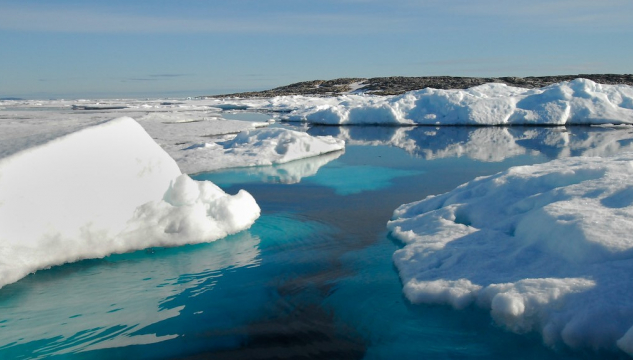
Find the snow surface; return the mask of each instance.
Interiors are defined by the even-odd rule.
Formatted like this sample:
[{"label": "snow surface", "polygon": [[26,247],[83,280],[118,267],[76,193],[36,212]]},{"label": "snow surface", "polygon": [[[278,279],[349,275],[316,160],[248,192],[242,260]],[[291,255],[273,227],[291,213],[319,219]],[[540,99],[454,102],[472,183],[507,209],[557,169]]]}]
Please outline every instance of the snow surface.
[{"label": "snow surface", "polygon": [[608,158],[586,157],[562,159],[539,165],[515,167],[493,176],[478,178],[447,193],[404,205],[395,210],[393,220],[388,223],[391,234],[406,245],[392,256],[403,283],[405,296],[413,303],[445,303],[460,309],[474,303],[489,310],[496,322],[515,332],[539,331],[546,344],[553,346],[565,344],[573,348],[620,349],[633,356],[633,292],[628,275],[633,269],[633,188],[629,181],[633,173],[633,152]]},{"label": "snow surface", "polygon": [[[210,182],[197,182],[182,174],[177,165],[154,141],[137,122],[130,118],[120,118],[112,121],[70,123],[63,125],[52,135],[45,132],[15,139],[1,154],[0,163],[0,254],[0,286],[14,282],[36,270],[82,259],[102,257],[112,253],[120,253],[155,246],[170,246],[212,241],[247,228],[259,217],[260,209],[251,195],[244,191],[232,196],[227,194]],[[23,133],[24,129],[17,125],[11,135]]]},{"label": "snow surface", "polygon": [[268,99],[224,100],[224,104],[278,112],[281,118],[290,121],[302,121],[317,124],[339,125],[362,124],[401,125],[562,125],[580,124],[633,123],[633,87],[626,85],[602,85],[587,79],[576,79],[572,81],[558,83],[539,89],[528,89],[508,86],[504,84],[492,83],[461,90],[441,90],[429,88],[394,96],[348,95],[329,98],[298,96],[287,96]]},{"label": "snow surface", "polygon": [[0,103],[9,103],[6,109],[0,112],[0,158],[24,149],[44,143],[61,136],[118,117],[127,116],[135,118],[151,136],[162,146],[199,142],[205,139],[226,139],[244,130],[248,130],[269,125],[263,123],[223,119],[217,109],[206,106],[190,104],[190,106],[178,105],[183,108],[173,109],[174,105],[157,105],[149,101],[122,100],[117,102],[109,101],[108,105],[118,105],[128,107],[122,110],[92,111],[70,111],[71,104],[82,104],[87,101],[75,101],[71,102],[63,100],[37,101],[0,101]]},{"label": "snow surface", "polygon": [[[269,126],[271,122],[259,121],[227,120],[222,117],[224,113],[210,105],[217,105],[217,100],[158,101],[154,100],[67,101],[63,100],[31,101],[0,101],[8,106],[7,110],[0,112],[0,158],[22,150],[123,115],[133,116],[159,145],[176,161],[183,172],[194,173],[232,167],[278,164],[344,149],[344,142],[327,137],[312,137],[302,132],[283,129],[255,130]],[[72,104],[115,107],[124,107],[124,109],[89,111],[70,110]],[[231,142],[242,130],[248,133],[239,136],[243,140]],[[240,118],[239,112],[232,117]],[[251,138],[246,142],[245,137]]]}]

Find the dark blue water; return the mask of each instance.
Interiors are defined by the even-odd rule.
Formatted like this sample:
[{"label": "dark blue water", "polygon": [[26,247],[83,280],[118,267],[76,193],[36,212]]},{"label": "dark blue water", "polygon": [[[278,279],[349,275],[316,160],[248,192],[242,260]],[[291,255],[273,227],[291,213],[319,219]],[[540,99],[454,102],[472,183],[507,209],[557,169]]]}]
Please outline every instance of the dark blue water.
[{"label": "dark blue water", "polygon": [[560,156],[607,155],[631,149],[632,130],[594,129],[503,128],[494,130],[475,128],[324,128],[310,128],[312,134],[329,134],[345,138],[350,146],[342,153],[271,167],[240,169],[197,175],[198,180],[212,180],[231,194],[245,188],[257,199],[263,214],[250,230],[212,243],[174,248],[158,248],[70,264],[39,272],[0,290],[0,359],[51,357],[63,359],[164,359],[270,359],[274,358],[379,359],[534,359],[617,358],[620,354],[597,353],[545,348],[538,334],[512,334],[495,325],[486,311],[473,307],[458,311],[446,306],[410,305],[403,296],[399,279],[390,257],[401,245],[387,235],[385,226],[396,206],[449,190],[473,178],[501,171],[511,166],[543,162]]}]

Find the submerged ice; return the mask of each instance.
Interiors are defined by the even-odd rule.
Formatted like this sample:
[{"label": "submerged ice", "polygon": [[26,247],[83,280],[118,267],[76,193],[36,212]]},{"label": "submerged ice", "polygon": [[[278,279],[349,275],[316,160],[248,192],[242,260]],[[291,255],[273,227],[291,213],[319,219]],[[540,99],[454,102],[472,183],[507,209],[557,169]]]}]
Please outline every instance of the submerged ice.
[{"label": "submerged ice", "polygon": [[492,316],[498,323],[515,332],[539,331],[546,343],[553,346],[563,343],[573,348],[613,349],[618,348],[633,356],[633,292],[627,275],[633,268],[633,241],[630,236],[633,231],[633,188],[629,185],[633,170],[633,153],[606,158],[573,158],[557,160],[541,165],[515,167],[495,175],[476,179],[450,192],[398,207],[388,225],[392,235],[406,244],[392,256],[403,283],[405,296],[413,303],[446,303],[460,309],[474,303],[490,310]]},{"label": "submerged ice", "polygon": [[252,196],[244,191],[232,196],[227,194],[210,182],[197,182],[182,174],[175,162],[154,141],[137,122],[130,118],[121,118],[82,128],[52,139],[26,143],[25,147],[0,159],[0,286],[14,282],[36,270],[82,259],[93,258],[155,246],[170,246],[212,241],[247,228],[258,218],[260,210]]}]

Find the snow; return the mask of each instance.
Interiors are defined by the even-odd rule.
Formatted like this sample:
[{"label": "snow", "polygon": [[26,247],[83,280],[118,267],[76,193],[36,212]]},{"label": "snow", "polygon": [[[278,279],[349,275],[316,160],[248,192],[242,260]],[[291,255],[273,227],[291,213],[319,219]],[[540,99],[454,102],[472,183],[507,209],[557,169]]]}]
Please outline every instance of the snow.
[{"label": "snow", "polygon": [[404,247],[394,253],[393,259],[401,277],[404,293],[411,302],[449,304],[459,309],[474,304],[489,310],[497,323],[516,333],[536,331],[541,334],[545,343],[552,346],[564,344],[572,348],[620,349],[633,356],[633,291],[627,275],[633,270],[633,189],[629,180],[633,174],[633,152],[612,157],[586,157],[562,159],[539,165],[515,167],[495,175],[476,179],[450,192],[398,207],[388,225],[392,235],[404,243]]},{"label": "snow", "polygon": [[317,124],[340,125],[365,124],[394,125],[548,125],[603,124],[607,123],[626,124],[633,123],[633,87],[626,85],[604,85],[582,78],[555,84],[539,89],[527,89],[492,83],[461,90],[442,90],[430,88],[409,92],[399,96],[344,95],[333,98],[324,98],[304,96],[286,96],[269,99],[224,100],[223,103],[255,109],[278,112],[280,118],[289,121],[301,121]]},{"label": "snow", "polygon": [[173,158],[177,161],[182,171],[188,173],[194,173],[232,167],[244,167],[282,164],[305,158],[342,150],[345,146],[345,142],[330,136],[321,136],[315,137],[302,132],[279,128],[251,130],[241,132],[234,138],[226,141],[195,144],[180,150],[168,149]]},{"label": "snow", "polygon": [[28,129],[34,127],[33,123],[17,121],[2,127],[13,130],[1,133],[8,140],[1,152],[0,165],[0,241],[3,245],[0,251],[0,286],[14,282],[36,270],[82,259],[102,257],[112,253],[122,253],[154,246],[171,246],[212,241],[247,228],[258,218],[260,210],[252,196],[244,191],[232,196],[225,193],[211,182],[197,182],[182,174],[177,165],[156,143],[137,122],[130,118],[124,117],[109,121],[69,121],[60,125],[42,126],[55,131],[29,134]]},{"label": "snow", "polygon": [[159,145],[166,146],[189,142],[199,142],[203,139],[218,138],[224,139],[225,136],[233,136],[243,130],[248,130],[269,125],[262,123],[223,119],[220,113],[208,106],[189,101],[190,105],[159,105],[164,102],[132,100],[110,101],[109,105],[126,106],[126,109],[101,111],[79,111],[69,110],[72,104],[84,104],[88,101],[49,100],[43,103],[39,101],[5,101],[0,103],[10,103],[0,114],[0,157],[7,156],[17,151],[37,145],[92,125],[123,116],[128,116],[137,120]]}]

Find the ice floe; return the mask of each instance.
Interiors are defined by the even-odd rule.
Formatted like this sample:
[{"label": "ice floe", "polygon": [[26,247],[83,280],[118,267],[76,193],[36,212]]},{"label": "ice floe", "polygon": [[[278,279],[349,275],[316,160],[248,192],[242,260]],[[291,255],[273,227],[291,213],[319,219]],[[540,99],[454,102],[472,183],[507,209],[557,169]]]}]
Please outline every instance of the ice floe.
[{"label": "ice floe", "polygon": [[231,186],[236,184],[255,183],[263,182],[268,183],[294,184],[316,175],[323,166],[339,158],[345,152],[341,151],[335,151],[323,155],[310,157],[286,163],[278,164],[274,164],[270,166],[258,166],[227,169],[220,173],[214,172],[196,174],[193,178],[200,180],[213,179],[212,181],[220,187]]},{"label": "ice floe", "polygon": [[633,174],[633,152],[611,157],[581,157],[562,159],[539,165],[516,167],[492,176],[478,178],[447,193],[404,205],[395,210],[393,220],[388,223],[391,234],[406,245],[394,254],[393,259],[399,271],[406,297],[413,303],[437,303],[462,308],[474,303],[489,310],[496,322],[515,332],[539,331],[546,343],[552,346],[565,344],[573,348],[620,349],[633,356],[633,292],[628,275],[633,269],[633,192],[630,179]]},{"label": "ice floe", "polygon": [[182,171],[186,173],[196,173],[232,167],[244,167],[281,164],[305,158],[342,150],[345,146],[345,141],[328,136],[312,136],[307,133],[280,128],[267,128],[254,130],[242,131],[233,138],[227,141],[209,142],[194,144],[184,148],[175,149],[171,147],[166,149],[177,162]]},{"label": "ice floe", "polygon": [[57,127],[57,132],[44,132],[19,136],[29,132],[17,123],[5,127],[12,130],[0,154],[0,258],[0,286],[14,282],[34,271],[56,265],[88,258],[93,258],[155,246],[169,246],[212,241],[247,228],[258,218],[260,210],[252,196],[243,190],[232,197],[210,182],[197,182],[182,174],[174,160],[168,156],[136,121],[129,117],[103,122],[73,122]]}]

